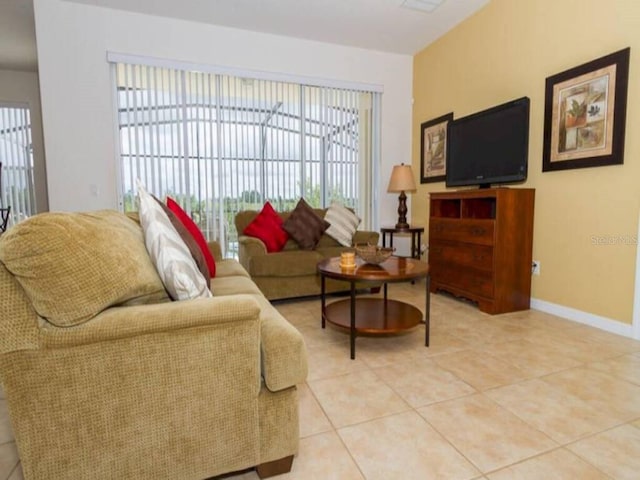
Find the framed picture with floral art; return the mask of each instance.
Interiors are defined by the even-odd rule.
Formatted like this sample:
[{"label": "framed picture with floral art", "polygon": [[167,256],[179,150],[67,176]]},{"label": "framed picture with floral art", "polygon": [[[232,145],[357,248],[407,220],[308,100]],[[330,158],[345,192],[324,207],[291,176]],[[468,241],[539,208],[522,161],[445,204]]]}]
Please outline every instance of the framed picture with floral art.
[{"label": "framed picture with floral art", "polygon": [[452,112],[421,124],[421,148],[420,159],[421,170],[420,179],[421,183],[429,183],[433,182],[444,181],[446,176],[446,163],[447,153],[446,149],[448,124],[453,118],[453,113]]},{"label": "framed picture with floral art", "polygon": [[623,163],[630,48],[613,53],[553,76],[546,78],[545,101],[543,157],[543,171],[549,171],[612,165]]}]

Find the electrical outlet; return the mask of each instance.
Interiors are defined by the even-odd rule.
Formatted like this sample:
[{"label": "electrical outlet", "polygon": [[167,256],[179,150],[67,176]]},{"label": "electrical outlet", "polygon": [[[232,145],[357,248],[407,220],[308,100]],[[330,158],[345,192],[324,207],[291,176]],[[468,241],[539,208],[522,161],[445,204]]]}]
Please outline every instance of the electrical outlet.
[{"label": "electrical outlet", "polygon": [[540,267],[541,269],[540,261],[536,260],[533,260],[532,265],[532,275],[540,275]]}]

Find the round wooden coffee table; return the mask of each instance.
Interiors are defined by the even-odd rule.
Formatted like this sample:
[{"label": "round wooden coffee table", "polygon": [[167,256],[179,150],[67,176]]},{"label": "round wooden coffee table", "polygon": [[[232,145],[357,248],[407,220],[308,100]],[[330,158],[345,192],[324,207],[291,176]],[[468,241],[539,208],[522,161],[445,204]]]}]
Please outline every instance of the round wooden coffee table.
[{"label": "round wooden coffee table", "polygon": [[[429,347],[429,312],[430,308],[429,275],[429,268],[426,263],[410,258],[392,256],[384,262],[378,265],[367,264],[357,257],[355,268],[345,269],[340,266],[340,257],[335,257],[323,260],[317,266],[321,279],[322,328],[325,328],[326,322],[349,330],[350,336],[351,359],[355,359],[355,339],[358,334],[385,335],[396,333],[412,328],[424,321],[425,325],[425,346]],[[413,280],[426,277],[426,288],[425,313],[424,318],[418,308],[404,302],[388,299],[386,284]],[[350,282],[350,298],[326,304],[325,285],[326,278]],[[383,284],[383,298],[356,298],[356,284]]]}]

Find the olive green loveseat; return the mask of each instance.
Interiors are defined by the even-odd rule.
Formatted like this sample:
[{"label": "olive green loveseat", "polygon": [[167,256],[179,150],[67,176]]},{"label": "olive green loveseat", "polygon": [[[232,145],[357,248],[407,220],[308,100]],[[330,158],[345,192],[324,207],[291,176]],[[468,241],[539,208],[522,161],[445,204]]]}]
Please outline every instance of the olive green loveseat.
[{"label": "olive green loveseat", "polygon": [[219,248],[211,247],[218,257],[216,277],[211,280],[212,298],[171,302],[146,252],[141,228],[134,220],[116,211],[102,211],[83,214],[59,213],[41,214],[13,227],[0,237],[0,371],[25,480],[146,480],[198,480],[256,466],[261,477],[287,470],[299,444],[297,385],[305,380],[307,371],[306,351],[301,335],[269,303],[236,260],[220,260]]},{"label": "olive green loveseat", "polygon": [[[321,291],[320,277],[317,272],[317,264],[323,259],[337,256],[349,248],[341,245],[327,234],[323,234],[314,250],[302,250],[294,240],[289,239],[281,252],[268,253],[265,245],[260,239],[241,234],[260,212],[252,210],[240,211],[235,217],[235,225],[238,233],[239,253],[239,261],[268,300],[272,300],[315,295],[319,295]],[[359,230],[353,236],[352,245],[360,243],[377,245],[379,238],[378,232]],[[326,292],[348,291],[349,283],[326,279]],[[316,214],[324,219],[327,209],[313,209]],[[285,222],[291,212],[278,212],[279,215]]]}]

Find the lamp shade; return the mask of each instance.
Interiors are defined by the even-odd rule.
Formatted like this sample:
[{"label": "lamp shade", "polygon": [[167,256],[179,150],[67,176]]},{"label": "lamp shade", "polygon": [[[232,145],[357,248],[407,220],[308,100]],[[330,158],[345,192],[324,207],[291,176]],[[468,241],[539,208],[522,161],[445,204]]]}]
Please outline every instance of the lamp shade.
[{"label": "lamp shade", "polygon": [[389,192],[415,192],[417,189],[413,174],[410,166],[404,164],[394,165],[387,190]]}]

